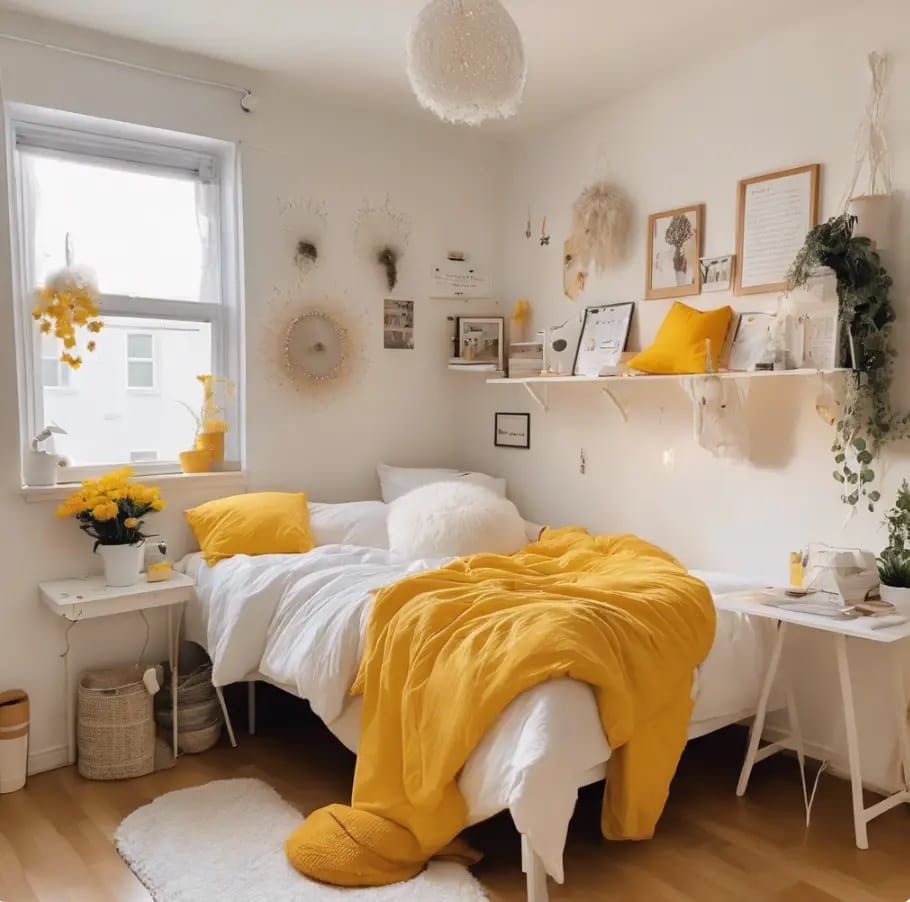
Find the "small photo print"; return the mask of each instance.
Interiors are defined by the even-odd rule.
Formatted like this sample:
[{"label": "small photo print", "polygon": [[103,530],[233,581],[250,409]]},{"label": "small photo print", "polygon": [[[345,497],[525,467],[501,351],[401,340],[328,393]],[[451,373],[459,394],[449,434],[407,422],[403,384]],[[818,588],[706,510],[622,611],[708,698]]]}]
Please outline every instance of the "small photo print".
[{"label": "small photo print", "polygon": [[414,349],[414,302],[409,300],[384,299],[383,346],[386,349]]},{"label": "small photo print", "polygon": [[734,255],[728,255],[714,258],[701,258],[700,263],[702,282],[702,290],[706,292],[717,291],[730,291],[732,286],[734,266]]}]

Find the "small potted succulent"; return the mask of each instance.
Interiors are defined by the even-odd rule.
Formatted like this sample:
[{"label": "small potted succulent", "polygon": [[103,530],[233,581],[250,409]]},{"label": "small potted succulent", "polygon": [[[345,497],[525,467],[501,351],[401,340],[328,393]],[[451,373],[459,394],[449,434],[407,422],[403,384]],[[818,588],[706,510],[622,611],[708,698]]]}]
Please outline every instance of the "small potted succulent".
[{"label": "small potted succulent", "polygon": [[898,493],[894,505],[886,514],[886,522],[889,538],[888,545],[878,557],[878,570],[881,583],[880,592],[882,600],[889,602],[900,612],[910,614],[910,486],[905,478]]}]

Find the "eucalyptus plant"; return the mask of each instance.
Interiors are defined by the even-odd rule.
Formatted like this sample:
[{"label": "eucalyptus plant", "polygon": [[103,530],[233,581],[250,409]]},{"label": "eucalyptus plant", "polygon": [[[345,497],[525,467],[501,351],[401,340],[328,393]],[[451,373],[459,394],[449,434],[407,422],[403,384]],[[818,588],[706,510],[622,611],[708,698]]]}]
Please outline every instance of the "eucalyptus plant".
[{"label": "eucalyptus plant", "polygon": [[835,425],[836,433],[832,448],[835,464],[834,479],[842,485],[842,500],[851,507],[865,501],[871,511],[882,496],[874,487],[876,475],[873,465],[887,442],[907,437],[910,432],[910,413],[896,414],[892,408],[890,394],[896,351],[889,345],[895,314],[889,297],[893,283],[870,239],[854,235],[857,218],[845,212],[812,229],[795,260],[790,273],[790,284],[795,287],[806,283],[817,267],[828,267],[836,273],[841,324],[841,357],[853,360],[853,370],[848,377],[843,410]]},{"label": "eucalyptus plant", "polygon": [[878,559],[878,568],[881,581],[886,585],[894,587],[910,588],[910,486],[905,478],[903,481],[892,508],[886,513],[886,522],[889,539],[887,548],[883,550]]}]

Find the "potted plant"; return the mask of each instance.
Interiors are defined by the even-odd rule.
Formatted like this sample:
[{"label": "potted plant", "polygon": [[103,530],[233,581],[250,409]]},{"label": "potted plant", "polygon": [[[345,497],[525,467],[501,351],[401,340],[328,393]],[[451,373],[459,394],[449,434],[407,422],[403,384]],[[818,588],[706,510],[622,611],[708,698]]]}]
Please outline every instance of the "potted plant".
[{"label": "potted plant", "polygon": [[905,478],[898,493],[894,505],[886,514],[886,521],[889,537],[888,546],[883,550],[878,558],[878,569],[881,582],[880,593],[882,600],[889,602],[901,613],[910,613],[910,486]]},{"label": "potted plant", "polygon": [[144,544],[149,535],[143,531],[143,517],[150,512],[162,510],[165,506],[158,488],[130,481],[133,470],[127,467],[107,474],[96,480],[88,480],[58,507],[56,514],[59,518],[75,517],[83,531],[95,539],[94,551],[102,556],[106,585],[116,587],[130,586],[138,582],[144,557]]},{"label": "potted plant", "polygon": [[881,495],[876,488],[874,463],[884,445],[910,436],[910,413],[892,409],[890,393],[896,353],[891,341],[895,312],[890,296],[893,281],[869,238],[855,234],[857,218],[845,212],[811,229],[792,267],[789,278],[792,287],[804,285],[819,267],[829,267],[836,275],[840,318],[842,325],[841,358],[852,358],[852,372],[848,374],[843,405],[836,418],[833,448],[835,466],[834,479],[842,486],[842,500],[853,508],[862,501],[872,511]]}]

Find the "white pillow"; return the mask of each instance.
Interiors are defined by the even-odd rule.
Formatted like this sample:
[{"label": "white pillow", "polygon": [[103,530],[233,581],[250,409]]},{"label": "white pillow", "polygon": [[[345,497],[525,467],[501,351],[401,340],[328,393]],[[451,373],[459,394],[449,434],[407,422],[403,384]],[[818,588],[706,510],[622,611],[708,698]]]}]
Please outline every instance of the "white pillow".
[{"label": "white pillow", "polygon": [[437,482],[417,488],[397,499],[390,505],[387,524],[390,550],[398,556],[409,559],[414,558],[469,555],[479,553],[512,554],[527,544],[525,522],[513,503],[482,486],[463,482]]},{"label": "white pillow", "polygon": [[379,500],[341,503],[323,503],[309,502],[310,524],[315,544],[319,546],[333,544],[343,544],[386,549],[389,547],[386,525],[388,506]]},{"label": "white pillow", "polygon": [[506,480],[480,473],[438,468],[405,468],[379,464],[377,468],[380,482],[382,498],[386,503],[390,503],[410,491],[425,485],[441,482],[461,482],[482,485],[501,497],[506,495]]}]

